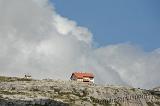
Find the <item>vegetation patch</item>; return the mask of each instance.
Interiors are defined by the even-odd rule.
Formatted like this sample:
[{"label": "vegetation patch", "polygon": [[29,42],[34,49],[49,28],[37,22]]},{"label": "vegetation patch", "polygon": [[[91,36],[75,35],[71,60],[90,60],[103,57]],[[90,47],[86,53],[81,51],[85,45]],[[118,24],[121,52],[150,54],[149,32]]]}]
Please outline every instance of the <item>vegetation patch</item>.
[{"label": "vegetation patch", "polygon": [[10,77],[0,76],[0,82],[8,82],[21,81],[33,81],[33,79],[20,78],[16,77]]},{"label": "vegetation patch", "polygon": [[27,95],[27,93],[26,92],[14,91],[10,91],[2,90],[1,92],[0,90],[0,94],[9,95],[14,95],[18,94],[19,95]]},{"label": "vegetation patch", "polygon": [[154,104],[150,102],[147,102],[148,106],[154,106]]}]

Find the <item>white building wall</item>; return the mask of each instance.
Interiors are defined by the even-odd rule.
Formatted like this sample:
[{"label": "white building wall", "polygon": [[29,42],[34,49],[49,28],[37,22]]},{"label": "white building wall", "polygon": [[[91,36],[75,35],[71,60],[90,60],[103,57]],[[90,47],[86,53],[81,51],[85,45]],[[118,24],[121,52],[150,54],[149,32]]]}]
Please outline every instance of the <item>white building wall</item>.
[{"label": "white building wall", "polygon": [[91,81],[90,82],[94,83],[94,78],[89,80]]}]

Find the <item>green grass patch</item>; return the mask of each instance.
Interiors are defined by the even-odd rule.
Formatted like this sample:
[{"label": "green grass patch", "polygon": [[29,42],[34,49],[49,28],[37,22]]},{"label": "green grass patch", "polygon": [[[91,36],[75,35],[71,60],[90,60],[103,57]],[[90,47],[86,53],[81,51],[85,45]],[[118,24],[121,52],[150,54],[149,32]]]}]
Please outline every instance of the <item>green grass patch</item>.
[{"label": "green grass patch", "polygon": [[0,82],[8,82],[21,81],[32,81],[33,79],[20,78],[16,77],[12,77],[0,76]]}]

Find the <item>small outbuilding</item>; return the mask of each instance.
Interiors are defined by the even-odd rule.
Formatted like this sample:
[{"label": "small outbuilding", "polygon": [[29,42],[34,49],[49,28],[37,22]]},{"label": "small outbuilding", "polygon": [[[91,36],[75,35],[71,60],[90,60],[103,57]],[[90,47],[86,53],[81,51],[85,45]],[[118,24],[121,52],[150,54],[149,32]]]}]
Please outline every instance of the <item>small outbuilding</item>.
[{"label": "small outbuilding", "polygon": [[25,74],[24,78],[27,79],[32,79],[32,76],[29,74]]},{"label": "small outbuilding", "polygon": [[70,78],[72,80],[82,82],[89,82],[94,83],[94,75],[92,73],[80,72],[76,72],[72,73],[72,74]]}]

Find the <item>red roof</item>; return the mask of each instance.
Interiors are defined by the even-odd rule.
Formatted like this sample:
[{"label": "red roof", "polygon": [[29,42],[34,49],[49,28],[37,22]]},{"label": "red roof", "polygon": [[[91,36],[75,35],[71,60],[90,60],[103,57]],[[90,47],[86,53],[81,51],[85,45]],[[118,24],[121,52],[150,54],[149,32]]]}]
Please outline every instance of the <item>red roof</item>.
[{"label": "red roof", "polygon": [[71,74],[74,75],[78,78],[84,78],[85,77],[94,78],[94,75],[91,73],[85,73],[79,72],[75,72]]}]

